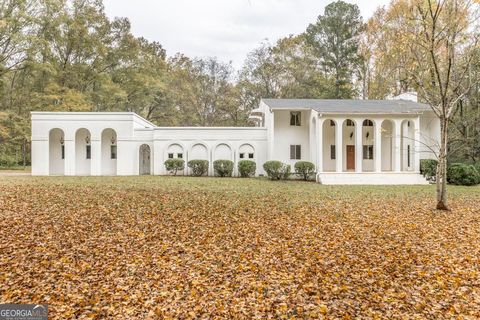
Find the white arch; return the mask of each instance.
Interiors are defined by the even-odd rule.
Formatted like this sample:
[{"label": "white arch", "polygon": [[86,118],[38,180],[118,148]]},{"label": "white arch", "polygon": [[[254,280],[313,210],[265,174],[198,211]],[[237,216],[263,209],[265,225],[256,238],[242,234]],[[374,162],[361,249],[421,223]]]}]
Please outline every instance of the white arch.
[{"label": "white arch", "polygon": [[381,171],[393,171],[394,167],[394,142],[395,122],[390,119],[384,119],[381,124],[381,144],[382,156]]},{"label": "white arch", "polygon": [[336,131],[337,121],[333,119],[328,118],[323,121],[322,126],[322,134],[323,140],[321,144],[322,148],[323,166],[322,171],[336,171]]},{"label": "white arch", "polygon": [[[342,125],[342,147],[341,145],[343,155],[342,159],[343,161],[342,165],[343,171],[355,171],[356,167],[356,159],[358,152],[356,149],[356,128],[358,125],[357,121],[350,119],[346,119]],[[353,160],[349,161],[349,157],[353,157]],[[353,148],[353,152],[350,151],[351,148]]]},{"label": "white arch", "polygon": [[213,161],[218,160],[234,160],[233,157],[233,149],[230,143],[225,142],[221,142],[216,145],[213,150],[214,150],[212,159]]},{"label": "white arch", "polygon": [[193,142],[191,146],[189,152],[189,160],[209,160],[209,149],[207,145],[205,143],[201,142]]},{"label": "white arch", "polygon": [[65,135],[64,130],[58,128],[54,128],[49,131],[49,175],[65,175]]},{"label": "white arch", "polygon": [[141,144],[139,148],[138,155],[139,153],[139,174],[142,175],[150,175],[151,173],[151,165],[152,161],[151,160],[151,156],[152,152],[151,151],[151,147],[147,144]]},{"label": "white arch", "polygon": [[414,171],[414,163],[416,155],[414,154],[415,130],[415,122],[411,119],[407,119],[402,121],[400,128],[401,136],[401,140],[400,144],[401,148],[400,150],[401,154],[401,171]]},{"label": "white arch", "polygon": [[89,130],[85,128],[81,128],[76,131],[75,136],[75,171],[76,175],[91,175],[91,160],[92,156],[91,141],[91,134]]},{"label": "white arch", "polygon": [[102,167],[101,175],[117,175],[117,134],[115,130],[111,128],[107,128],[102,131],[101,136],[101,169]]},{"label": "white arch", "polygon": [[[256,157],[255,147],[252,144],[248,143],[244,143],[240,145],[238,149],[238,159],[241,160],[250,160],[255,161]],[[243,154],[243,158],[242,156]]]},{"label": "white arch", "polygon": [[362,148],[367,149],[362,151],[362,171],[367,171],[367,172],[375,170],[375,131],[377,126],[376,122],[372,119],[363,119],[362,126]]}]

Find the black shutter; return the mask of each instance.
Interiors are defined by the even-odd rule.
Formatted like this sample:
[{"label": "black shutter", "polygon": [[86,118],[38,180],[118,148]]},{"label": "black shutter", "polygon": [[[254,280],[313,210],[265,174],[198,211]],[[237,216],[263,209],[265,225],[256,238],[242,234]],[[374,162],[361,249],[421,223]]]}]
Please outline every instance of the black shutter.
[{"label": "black shutter", "polygon": [[290,159],[295,159],[295,145],[290,145]]},{"label": "black shutter", "polygon": [[296,158],[294,159],[301,159],[301,145],[296,145]]}]

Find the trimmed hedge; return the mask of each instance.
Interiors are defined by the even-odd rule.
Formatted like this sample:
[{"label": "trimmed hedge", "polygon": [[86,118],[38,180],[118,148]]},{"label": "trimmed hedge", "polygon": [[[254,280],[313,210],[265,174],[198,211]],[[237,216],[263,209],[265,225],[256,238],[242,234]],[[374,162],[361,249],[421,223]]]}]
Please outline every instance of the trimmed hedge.
[{"label": "trimmed hedge", "polygon": [[454,163],[449,166],[447,172],[447,182],[451,184],[457,185],[461,185],[470,186],[480,184],[480,174],[474,166],[460,163]]},{"label": "trimmed hedge", "polygon": [[175,158],[173,159],[167,159],[164,163],[165,166],[167,171],[175,176],[176,176],[177,172],[183,170],[185,167],[185,161],[182,159]]},{"label": "trimmed hedge", "polygon": [[200,176],[205,175],[208,171],[209,161],[207,160],[192,160],[188,161],[188,167],[191,168],[192,172],[191,174],[194,176]]},{"label": "trimmed hedge", "polygon": [[306,161],[297,161],[294,166],[296,174],[302,177],[303,180],[309,180],[310,177],[314,174],[315,174],[315,166],[313,163]]},{"label": "trimmed hedge", "polygon": [[230,160],[215,160],[213,163],[214,171],[216,176],[223,177],[231,177],[233,172],[234,163]]},{"label": "trimmed hedge", "polygon": [[273,160],[274,161],[268,161],[264,163],[263,167],[268,176],[271,180],[282,180],[288,179],[291,173],[291,166],[283,163],[282,162]]},{"label": "trimmed hedge", "polygon": [[435,159],[424,159],[420,160],[420,173],[428,180],[434,180],[436,179],[436,175],[438,163],[439,162]]},{"label": "trimmed hedge", "polygon": [[254,161],[250,160],[240,160],[238,163],[238,170],[241,177],[250,177],[255,175],[256,169],[256,164]]}]

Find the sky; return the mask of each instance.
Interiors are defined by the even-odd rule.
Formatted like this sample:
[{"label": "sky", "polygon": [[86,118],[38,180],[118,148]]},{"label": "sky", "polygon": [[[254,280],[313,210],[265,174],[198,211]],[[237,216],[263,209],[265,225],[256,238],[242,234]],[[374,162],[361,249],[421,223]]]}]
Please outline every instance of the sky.
[{"label": "sky", "polygon": [[[134,0],[104,0],[105,10],[109,18],[120,17],[128,17],[131,23],[133,35],[142,36],[151,41],[158,41],[167,50],[167,55],[171,56],[178,52],[183,53],[190,57],[201,57],[216,56],[222,61],[227,62],[231,61],[237,70],[241,67],[249,52],[259,46],[261,42],[267,40],[272,43],[281,38],[289,35],[302,33],[310,23],[314,22],[332,0]],[[364,18],[370,17],[377,7],[388,4],[390,0],[374,0],[346,1],[358,5]]]}]

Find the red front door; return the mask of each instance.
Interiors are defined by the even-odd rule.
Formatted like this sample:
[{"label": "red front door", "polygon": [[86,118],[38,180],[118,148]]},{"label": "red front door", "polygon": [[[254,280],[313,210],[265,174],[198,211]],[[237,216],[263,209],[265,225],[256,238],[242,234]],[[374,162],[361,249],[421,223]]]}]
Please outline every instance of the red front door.
[{"label": "red front door", "polygon": [[353,145],[347,145],[346,148],[346,153],[347,157],[346,160],[346,164],[347,170],[355,170],[355,146]]}]

